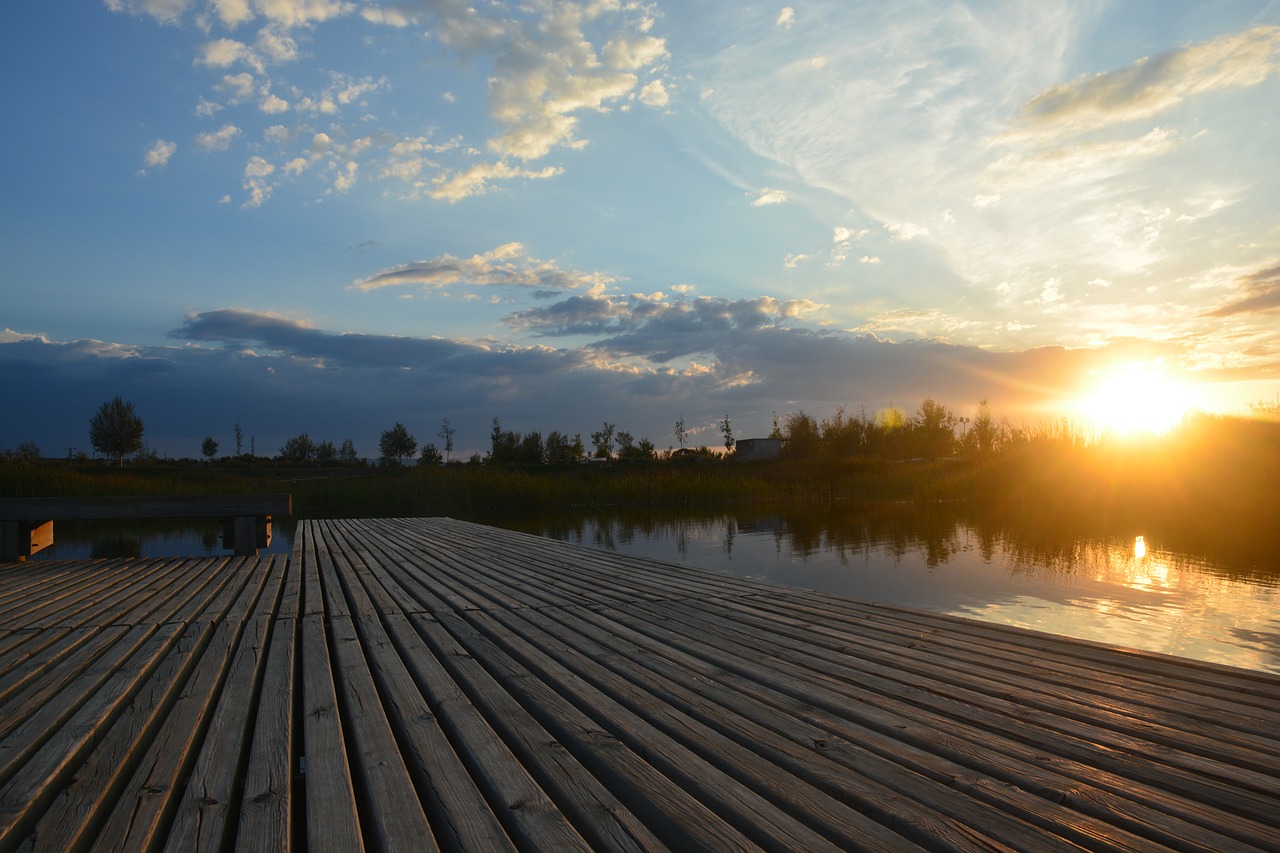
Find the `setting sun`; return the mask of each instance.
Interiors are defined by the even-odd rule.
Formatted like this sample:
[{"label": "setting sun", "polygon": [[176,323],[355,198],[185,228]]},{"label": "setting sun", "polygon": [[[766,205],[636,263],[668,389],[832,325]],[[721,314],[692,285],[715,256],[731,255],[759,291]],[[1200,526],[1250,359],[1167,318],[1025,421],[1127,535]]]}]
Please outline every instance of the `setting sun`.
[{"label": "setting sun", "polygon": [[1141,433],[1163,434],[1178,425],[1194,405],[1192,388],[1167,377],[1156,364],[1132,363],[1115,369],[1100,377],[1079,404],[1081,414],[1093,428],[1101,432],[1122,435]]}]

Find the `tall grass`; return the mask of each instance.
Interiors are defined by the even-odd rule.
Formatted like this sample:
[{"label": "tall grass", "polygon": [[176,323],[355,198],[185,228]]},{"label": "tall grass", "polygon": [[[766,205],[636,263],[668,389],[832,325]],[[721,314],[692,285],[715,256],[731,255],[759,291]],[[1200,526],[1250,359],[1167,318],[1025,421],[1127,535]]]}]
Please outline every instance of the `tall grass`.
[{"label": "tall grass", "polygon": [[962,501],[993,517],[1015,515],[1049,526],[1083,523],[1129,529],[1136,526],[1224,536],[1248,536],[1277,526],[1280,509],[1280,422],[1201,416],[1161,439],[1081,441],[1073,431],[1054,428],[1027,432],[997,452],[960,459],[906,462],[864,457],[792,459],[746,464],[707,459],[610,465],[526,466],[468,465],[367,468],[292,467],[267,463],[244,468],[175,463],[118,468],[8,459],[0,462],[0,495],[9,497],[291,492],[298,517],[449,515],[474,518],[551,509],[594,509],[610,507],[730,507],[740,505],[784,505],[809,507],[890,501],[918,502]]}]

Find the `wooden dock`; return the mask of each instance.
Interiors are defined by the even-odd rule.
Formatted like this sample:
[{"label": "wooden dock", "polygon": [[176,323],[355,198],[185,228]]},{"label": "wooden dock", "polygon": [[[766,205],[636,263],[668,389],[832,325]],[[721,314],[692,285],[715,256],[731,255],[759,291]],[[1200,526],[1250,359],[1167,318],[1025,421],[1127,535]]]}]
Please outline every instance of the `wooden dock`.
[{"label": "wooden dock", "polygon": [[292,555],[13,563],[0,566],[0,850],[752,850],[1279,850],[1280,846],[1280,677],[768,585],[445,519],[301,521]]}]

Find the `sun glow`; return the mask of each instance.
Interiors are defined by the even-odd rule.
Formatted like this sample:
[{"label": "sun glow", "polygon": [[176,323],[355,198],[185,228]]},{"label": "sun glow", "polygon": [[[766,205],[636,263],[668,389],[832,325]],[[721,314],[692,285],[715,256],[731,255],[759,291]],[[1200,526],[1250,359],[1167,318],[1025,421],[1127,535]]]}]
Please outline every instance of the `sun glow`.
[{"label": "sun glow", "polygon": [[1092,388],[1078,403],[1081,415],[1099,432],[1121,435],[1131,435],[1140,433],[1165,434],[1179,424],[1196,404],[1191,387],[1167,377],[1155,363],[1131,363],[1115,369],[1100,377]]}]

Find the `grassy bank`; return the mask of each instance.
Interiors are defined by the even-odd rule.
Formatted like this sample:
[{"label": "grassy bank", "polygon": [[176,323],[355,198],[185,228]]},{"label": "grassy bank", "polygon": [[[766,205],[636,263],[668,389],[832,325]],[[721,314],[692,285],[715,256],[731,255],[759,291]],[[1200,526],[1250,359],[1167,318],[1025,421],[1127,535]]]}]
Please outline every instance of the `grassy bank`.
[{"label": "grassy bank", "polygon": [[1274,527],[1280,498],[1280,424],[1232,419],[1203,419],[1159,441],[1085,443],[1046,436],[979,458],[918,461],[828,457],[792,458],[763,463],[737,463],[711,459],[560,466],[465,465],[394,467],[297,467],[261,459],[251,466],[173,462],[115,468],[103,465],[72,466],[65,462],[7,460],[0,464],[0,494],[11,497],[291,492],[297,516],[451,515],[471,518],[538,510],[619,507],[728,507],[748,505],[824,506],[883,501],[964,502],[993,517],[1015,516],[1048,526],[1088,524],[1210,532],[1224,536],[1249,536]]}]

